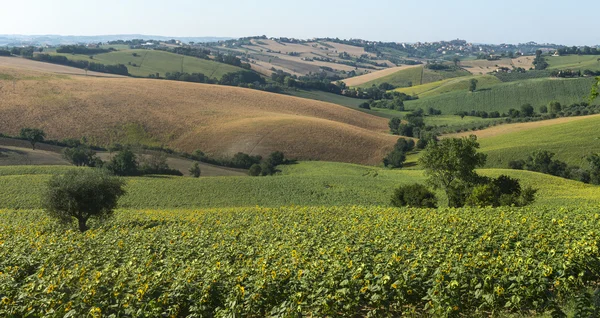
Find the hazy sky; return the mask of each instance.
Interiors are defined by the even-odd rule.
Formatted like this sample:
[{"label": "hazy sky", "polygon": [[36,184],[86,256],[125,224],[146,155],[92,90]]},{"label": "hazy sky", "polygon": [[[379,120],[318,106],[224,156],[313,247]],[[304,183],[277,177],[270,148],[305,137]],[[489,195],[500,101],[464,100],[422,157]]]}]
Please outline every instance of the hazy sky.
[{"label": "hazy sky", "polygon": [[393,0],[255,0],[73,0],[30,0],[24,1],[0,0],[0,34],[45,34],[78,35],[141,34],[172,36],[219,36],[236,37],[260,35],[302,38],[324,37],[357,38],[373,40],[404,42],[447,40],[459,38],[472,42],[496,43],[549,42],[572,45],[600,44],[600,24],[597,17],[600,12],[600,1],[596,0],[476,0],[418,0],[411,1]]}]

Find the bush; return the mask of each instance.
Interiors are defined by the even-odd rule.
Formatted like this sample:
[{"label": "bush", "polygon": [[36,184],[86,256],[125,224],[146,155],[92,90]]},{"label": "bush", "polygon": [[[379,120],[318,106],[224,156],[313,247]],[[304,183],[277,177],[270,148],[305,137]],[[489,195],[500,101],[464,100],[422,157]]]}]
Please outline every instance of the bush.
[{"label": "bush", "polygon": [[406,157],[405,153],[396,149],[395,149],[387,155],[383,160],[384,167],[401,168],[402,168],[405,161],[406,161]]},{"label": "bush", "polygon": [[420,184],[413,184],[411,185],[407,185],[401,186],[395,190],[393,195],[391,199],[391,203],[393,206],[400,207],[409,206],[407,207],[430,208],[437,208],[437,200],[435,194],[426,187]]},{"label": "bush", "polygon": [[75,218],[78,222],[79,231],[84,232],[88,229],[87,222],[90,218],[103,219],[112,215],[113,210],[116,206],[119,197],[125,194],[124,185],[124,181],[118,178],[112,176],[105,171],[97,169],[83,169],[70,171],[63,175],[55,175],[49,180],[46,194],[44,198],[44,207],[47,213],[61,221],[67,223],[71,223]]},{"label": "bush", "polygon": [[114,156],[110,162],[106,165],[106,169],[115,175],[120,176],[136,176],[140,174],[138,167],[137,156],[129,149],[124,149]]},{"label": "bush", "polygon": [[510,177],[505,175],[502,175],[495,179],[489,180],[485,183],[474,187],[470,195],[466,200],[465,204],[469,206],[482,207],[517,206],[519,207],[528,205],[534,202],[537,190],[530,187],[522,189],[519,180]]},{"label": "bush", "polygon": [[189,171],[192,177],[199,178],[201,174],[201,170],[198,162],[195,162],[192,166]]},{"label": "bush", "polygon": [[96,152],[87,147],[83,146],[79,146],[74,148],[65,148],[63,151],[63,158],[70,162],[76,166],[101,167],[102,167],[103,163],[101,159],[96,156]]},{"label": "bush", "polygon": [[256,164],[255,162],[249,169],[249,170],[248,174],[251,176],[260,176],[262,171],[260,164]]}]

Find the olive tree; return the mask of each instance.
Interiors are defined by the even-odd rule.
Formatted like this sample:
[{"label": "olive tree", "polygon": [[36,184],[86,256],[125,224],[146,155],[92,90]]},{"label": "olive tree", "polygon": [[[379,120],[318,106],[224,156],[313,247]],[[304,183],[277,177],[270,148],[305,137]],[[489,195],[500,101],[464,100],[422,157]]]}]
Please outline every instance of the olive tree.
[{"label": "olive tree", "polygon": [[49,181],[43,204],[45,211],[51,216],[66,223],[70,223],[74,220],[77,220],[79,229],[82,233],[88,230],[87,221],[91,218],[103,219],[111,216],[119,198],[125,193],[123,180],[113,176],[104,170],[98,169],[80,169],[71,171],[63,175],[55,175]]},{"label": "olive tree", "polygon": [[197,178],[199,178],[201,174],[201,169],[198,162],[195,162],[189,170],[191,176]]}]

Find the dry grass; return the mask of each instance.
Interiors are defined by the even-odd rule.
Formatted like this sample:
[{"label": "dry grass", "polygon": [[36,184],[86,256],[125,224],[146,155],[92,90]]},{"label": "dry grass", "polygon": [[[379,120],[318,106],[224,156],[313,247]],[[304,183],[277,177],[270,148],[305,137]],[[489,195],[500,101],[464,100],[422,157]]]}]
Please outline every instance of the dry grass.
[{"label": "dry grass", "polygon": [[529,56],[520,56],[522,57],[511,59],[507,58],[499,60],[490,61],[486,60],[474,60],[462,61],[461,64],[465,69],[475,75],[486,74],[495,70],[499,67],[506,67],[510,69],[514,67],[521,67],[527,70],[533,66],[533,57]]},{"label": "dry grass", "polygon": [[[94,143],[105,144],[138,138],[142,142],[163,145],[190,152],[198,148],[214,156],[231,155],[239,151],[263,155],[278,150],[284,151],[288,156],[303,159],[327,160],[371,164],[377,164],[395,142],[396,138],[387,134],[387,120],[333,104],[240,88],[179,82],[127,78],[115,79],[84,77],[52,78],[46,80],[26,79],[17,81],[14,89],[0,90],[0,125],[3,133],[15,134],[23,127],[38,127],[44,129],[50,138],[54,139],[86,137]],[[11,71],[0,67],[0,73]]]},{"label": "dry grass", "polygon": [[544,127],[581,120],[596,117],[600,117],[600,113],[595,115],[572,117],[564,117],[548,120],[532,122],[508,124],[501,125],[482,130],[466,132],[444,135],[443,138],[458,138],[473,135],[477,136],[479,139],[493,137],[510,133]]},{"label": "dry grass", "polygon": [[[0,57],[0,67],[18,67],[21,71],[44,72],[69,75],[81,75],[85,76],[86,74],[85,70],[56,64],[46,63],[15,57]],[[119,75],[103,73],[88,71],[86,75],[91,76],[98,77],[121,78],[125,77]]]},{"label": "dry grass", "polygon": [[402,70],[416,67],[420,67],[423,65],[401,65],[403,66],[394,67],[372,72],[367,74],[350,78],[343,81],[349,86],[358,86],[369,82],[392,74]]}]

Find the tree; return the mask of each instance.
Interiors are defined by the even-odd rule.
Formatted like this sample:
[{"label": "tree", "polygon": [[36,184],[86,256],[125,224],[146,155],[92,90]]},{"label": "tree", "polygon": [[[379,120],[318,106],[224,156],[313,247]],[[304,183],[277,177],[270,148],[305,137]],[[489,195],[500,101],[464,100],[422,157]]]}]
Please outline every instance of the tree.
[{"label": "tree", "polygon": [[405,161],[406,161],[406,157],[405,153],[397,149],[395,149],[387,155],[383,160],[383,163],[385,167],[400,168],[402,168]]},{"label": "tree", "polygon": [[251,176],[260,176],[262,171],[260,164],[256,164],[255,162],[249,169],[249,170],[248,174]]},{"label": "tree", "polygon": [[550,113],[555,114],[557,114],[561,112],[562,111],[562,107],[560,103],[557,101],[553,101],[549,103],[549,107]]},{"label": "tree", "polygon": [[420,165],[425,168],[425,173],[428,178],[428,182],[437,189],[442,189],[446,194],[448,198],[448,204],[452,207],[459,207],[463,205],[469,188],[479,182],[480,178],[475,171],[475,168],[481,167],[486,163],[487,155],[476,152],[479,147],[476,136],[472,136],[463,138],[450,138],[444,139],[436,143],[429,143],[425,149],[423,154],[419,161]]},{"label": "tree", "polygon": [[401,119],[397,117],[392,117],[394,118],[391,118],[388,125],[389,125],[390,131],[394,134],[398,134],[398,130],[401,123]]},{"label": "tree", "polygon": [[587,160],[590,166],[589,172],[590,174],[590,183],[598,185],[599,183],[600,185],[600,155],[598,154],[593,154],[589,156],[588,155]]},{"label": "tree", "polygon": [[199,178],[201,174],[201,170],[198,162],[195,162],[189,170],[191,176],[197,178]]},{"label": "tree", "polygon": [[521,110],[520,113],[522,117],[532,117],[534,114],[534,109],[532,105],[530,104],[525,104],[521,106]]},{"label": "tree", "polygon": [[137,157],[130,149],[125,149],[116,154],[112,159],[107,165],[106,168],[115,175],[120,176],[135,176],[139,174],[138,166]]},{"label": "tree", "polygon": [[44,141],[46,135],[44,131],[36,128],[22,128],[20,131],[20,138],[26,139],[27,140],[31,143],[33,151],[34,149],[35,151],[35,145],[36,143]]},{"label": "tree", "polygon": [[81,144],[80,146],[72,148],[65,148],[63,151],[63,158],[70,162],[76,166],[101,167],[103,163],[101,159],[96,156],[96,152],[89,148]]},{"label": "tree", "polygon": [[358,107],[362,109],[366,109],[370,110],[371,108],[370,104],[368,102],[364,102],[362,103],[358,106]]},{"label": "tree", "polygon": [[418,184],[414,184],[412,185],[407,185],[401,186],[395,190],[393,196],[392,194],[391,203],[392,205],[398,207],[405,207],[403,206],[422,208],[437,208],[437,200],[435,194],[428,189],[424,185]]},{"label": "tree", "polygon": [[553,158],[555,154],[551,152],[544,150],[539,150],[541,151],[536,151],[529,155],[525,162],[524,168],[527,170],[539,172],[556,176],[566,177],[565,173],[567,172],[567,164],[559,160]]},{"label": "tree", "polygon": [[[599,95],[600,97],[600,77],[596,77],[595,79],[596,81],[592,86],[592,87],[589,100],[590,100],[590,103],[594,101]],[[600,58],[598,60],[600,63]]]},{"label": "tree", "polygon": [[548,107],[544,105],[542,105],[539,110],[541,114],[545,114],[548,113]]},{"label": "tree", "polygon": [[285,163],[285,156],[283,152],[277,151],[272,153],[271,153],[267,159],[267,162],[274,167]]},{"label": "tree", "polygon": [[117,204],[118,199],[125,193],[123,180],[110,175],[108,172],[100,169],[82,169],[70,171],[63,175],[55,175],[49,180],[43,204],[45,211],[53,217],[58,219],[64,222],[69,223],[76,219],[81,232],[88,230],[87,221],[91,218],[103,219],[112,215],[113,211]]},{"label": "tree", "polygon": [[471,78],[470,83],[469,91],[472,92],[476,91],[477,86],[478,82],[478,80],[474,79],[472,79]]}]

